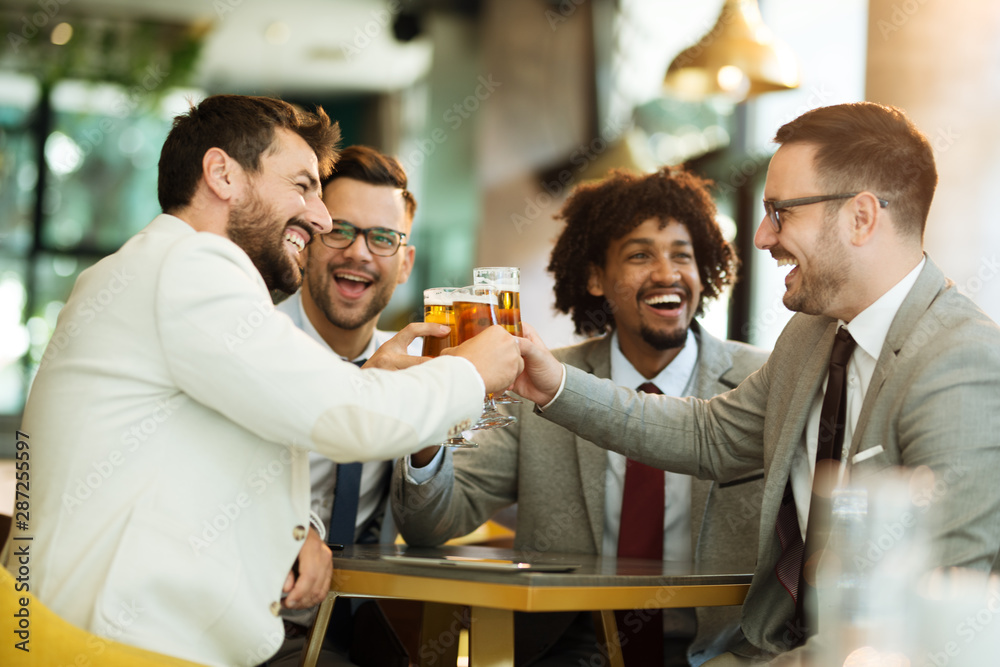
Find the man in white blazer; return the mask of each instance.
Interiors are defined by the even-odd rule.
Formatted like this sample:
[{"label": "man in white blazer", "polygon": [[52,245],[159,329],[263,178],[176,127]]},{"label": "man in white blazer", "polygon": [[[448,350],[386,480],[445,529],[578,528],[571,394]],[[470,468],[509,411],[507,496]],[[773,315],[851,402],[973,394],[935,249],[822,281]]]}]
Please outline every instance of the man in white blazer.
[{"label": "man in white blazer", "polygon": [[[385,459],[408,453],[460,430],[480,413],[482,391],[506,388],[519,370],[518,341],[497,326],[458,354],[401,371],[361,370],[338,359],[273,309],[268,289],[292,292],[301,284],[300,253],[315,235],[331,231],[331,219],[320,198],[320,179],[333,168],[339,131],[322,110],[312,115],[274,99],[213,95],[177,118],[160,154],[159,199],[164,212],[116,252],[81,274],[63,310],[30,392],[21,429],[31,438],[31,525],[13,531],[3,562],[14,568],[11,545],[31,544],[30,590],[63,618],[98,635],[209,665],[255,665],[274,653],[285,637],[279,614],[282,606],[312,607],[323,596],[314,574],[290,572],[310,526],[308,450],[342,461]],[[388,366],[405,351],[389,344],[377,356]]]},{"label": "man in white blazer", "polygon": [[[710,336],[696,321],[706,302],[722,294],[735,278],[738,262],[734,250],[721,234],[707,182],[684,170],[668,168],[641,176],[620,172],[574,191],[559,216],[567,222],[550,255],[556,307],[572,317],[577,333],[592,336],[587,342],[554,351],[561,362],[633,389],[649,381],[667,395],[710,397],[733,388],[764,363],[768,354],[747,345]],[[530,553],[546,551],[616,555],[626,516],[627,461],[533,414],[529,403],[512,406],[520,422],[475,436],[480,448],[445,452],[426,464],[426,458],[437,450],[416,453],[394,473],[394,512],[404,538],[413,545],[435,545],[475,528],[501,508],[517,502],[516,548]],[[747,572],[754,566],[762,476],[758,470],[728,486],[674,474],[663,475],[660,529],[663,559]],[[647,621],[661,626],[648,651],[636,652],[634,641],[622,641],[626,664],[689,665],[698,664],[720,653],[739,627],[739,608],[679,609]],[[591,614],[531,614],[519,614],[515,622],[516,664],[572,665],[598,660],[602,651],[590,623]]]},{"label": "man in white blazer", "polygon": [[[844,363],[846,394],[840,462],[823,461],[834,474],[859,481],[885,475],[896,467],[920,468],[941,486],[924,516],[932,565],[965,567],[985,572],[1000,565],[1000,488],[995,479],[1000,460],[1000,328],[955,288],[922,251],[923,232],[937,178],[930,144],[901,111],[868,102],[814,109],[779,129],[765,187],[765,216],[756,232],[755,244],[792,269],[785,280],[784,304],[797,312],[783,331],[767,363],[735,389],[709,401],[641,395],[558,362],[540,346],[526,357],[526,372],[514,387],[540,405],[545,417],[600,445],[666,469],[726,482],[763,465],[765,473],[757,564],[742,615],[743,644],[709,665],[745,664],[783,654],[798,657],[816,622],[807,603],[797,611],[797,594],[810,577],[802,570],[801,540],[809,541],[809,510],[825,386],[835,338],[844,327],[857,344]],[[799,557],[792,578],[782,566],[783,544],[799,543]],[[800,541],[782,530],[781,513],[799,529]]]},{"label": "man in white blazer", "polygon": [[[323,346],[327,346],[342,359],[361,365],[395,334],[375,328],[397,285],[405,284],[414,266],[415,248],[409,241],[417,201],[408,189],[407,175],[397,160],[367,146],[350,146],[341,151],[335,171],[322,181],[324,202],[336,229],[308,246],[302,289],[280,303],[276,309],[288,315],[294,324]],[[328,542],[392,543],[397,533],[387,504],[392,460],[367,461],[361,466],[356,497],[346,500],[357,502],[352,537],[326,535]],[[339,464],[315,452],[310,452],[311,508],[323,526],[330,525],[337,496]],[[287,639],[271,665],[283,664],[281,656],[288,655],[286,664],[295,665],[316,609],[284,612]],[[334,633],[342,645],[331,647],[331,653],[346,652],[346,635],[362,643],[372,640],[361,631]],[[316,528],[312,526],[305,545],[319,549],[329,563],[329,551]],[[345,657],[324,653],[319,664],[334,664]],[[410,346],[410,354],[420,357],[420,338]]]}]

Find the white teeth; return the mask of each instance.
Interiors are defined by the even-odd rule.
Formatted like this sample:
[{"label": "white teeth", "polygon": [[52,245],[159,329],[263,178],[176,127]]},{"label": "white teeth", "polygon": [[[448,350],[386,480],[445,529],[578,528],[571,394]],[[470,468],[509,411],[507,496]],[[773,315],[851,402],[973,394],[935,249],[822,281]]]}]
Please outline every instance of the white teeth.
[{"label": "white teeth", "polygon": [[371,282],[370,280],[360,277],[352,275],[344,274],[337,274],[335,278],[348,280],[365,283],[366,284]]},{"label": "white teeth", "polygon": [[300,252],[305,249],[305,241],[301,237],[296,234],[286,233],[284,236],[284,240],[288,241],[297,247]]},{"label": "white teeth", "polygon": [[648,305],[665,304],[681,304],[681,298],[675,294],[666,294],[652,297],[643,301]]},{"label": "white teeth", "polygon": [[794,266],[798,266],[798,262],[793,258],[783,258],[777,260],[777,266],[780,267],[791,265]]}]

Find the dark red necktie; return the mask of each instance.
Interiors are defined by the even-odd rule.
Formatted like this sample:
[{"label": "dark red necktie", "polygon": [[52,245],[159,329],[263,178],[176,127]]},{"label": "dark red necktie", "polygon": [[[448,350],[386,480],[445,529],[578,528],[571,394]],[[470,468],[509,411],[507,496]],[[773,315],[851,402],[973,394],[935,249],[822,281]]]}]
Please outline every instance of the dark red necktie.
[{"label": "dark red necktie", "polygon": [[[663,534],[665,495],[663,471],[627,458],[621,514],[617,557],[623,557],[663,560]],[[663,664],[663,610],[637,609],[615,611],[618,630],[621,634],[622,653],[625,665],[654,665],[658,667]],[[648,382],[638,387],[639,391],[658,394],[663,393],[654,385]]]},{"label": "dark red necktie", "polygon": [[842,455],[846,422],[847,366],[857,344],[846,329],[841,326],[835,337],[829,368],[828,380],[821,411],[809,514],[806,526],[806,539],[803,545],[789,479],[778,515],[776,527],[783,552],[776,566],[776,575],[796,603],[796,625],[804,630],[801,640],[816,633],[816,615],[813,609],[805,607],[806,589],[814,586],[813,572],[817,553],[827,544],[828,526],[831,516],[830,494],[834,486]]}]

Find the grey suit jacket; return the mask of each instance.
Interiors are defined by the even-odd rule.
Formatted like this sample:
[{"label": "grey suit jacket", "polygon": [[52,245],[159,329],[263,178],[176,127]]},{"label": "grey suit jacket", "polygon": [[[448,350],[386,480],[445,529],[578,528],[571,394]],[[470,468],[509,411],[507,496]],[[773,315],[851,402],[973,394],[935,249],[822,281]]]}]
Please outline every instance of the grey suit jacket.
[{"label": "grey suit jacket", "polygon": [[[515,547],[529,555],[543,551],[598,554],[602,545],[607,452],[534,414],[531,403],[511,406],[519,418],[517,425],[477,434],[478,449],[447,450],[441,472],[422,486],[406,482],[404,466],[397,466],[393,482],[393,513],[403,537],[412,545],[438,545],[450,538],[470,532],[502,508],[518,502]],[[749,572],[754,566],[762,481],[751,469],[746,471],[747,482],[724,489],[714,482],[695,480],[692,486],[692,540],[696,563]],[[699,340],[699,357],[693,381],[694,395],[708,398],[732,388],[765,362],[767,353],[739,343],[718,340],[693,325]],[[563,362],[602,379],[610,377],[610,338],[602,338],[554,351]],[[714,654],[719,651],[708,647],[725,632],[732,634],[738,625],[738,607],[698,610],[699,634],[691,650],[693,659],[699,653]],[[562,623],[552,622],[552,615],[531,614],[530,632],[518,624],[518,656],[523,658],[547,649],[565,629],[571,619],[563,615]]]},{"label": "grey suit jacket", "polygon": [[[859,481],[895,466],[929,466],[942,488],[930,501],[925,518],[935,564],[968,567],[986,571],[996,566],[1000,544],[1000,488],[995,479],[1000,466],[1000,328],[955,288],[929,259],[891,325],[865,398],[848,457],[851,478]],[[759,550],[753,583],[743,607],[742,629],[749,644],[739,650],[747,656],[783,653],[800,640],[800,632],[792,624],[794,604],[773,573],[781,548],[774,528],[795,448],[801,446],[810,405],[825,376],[837,322],[827,317],[796,314],[784,329],[767,363],[736,389],[708,401],[638,395],[568,366],[564,391],[543,416],[603,446],[652,465],[709,479],[732,480],[764,465],[765,485],[760,521]],[[852,463],[859,452],[868,452],[861,461]]]}]

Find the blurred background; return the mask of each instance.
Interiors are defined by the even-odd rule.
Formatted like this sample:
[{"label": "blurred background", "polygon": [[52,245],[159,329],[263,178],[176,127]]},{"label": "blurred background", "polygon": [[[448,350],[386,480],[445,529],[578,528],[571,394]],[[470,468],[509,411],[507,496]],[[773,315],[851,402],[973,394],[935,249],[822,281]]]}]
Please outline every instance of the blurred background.
[{"label": "blurred background", "polygon": [[391,330],[420,317],[420,294],[425,287],[469,284],[474,265],[515,265],[522,269],[522,314],[552,347],[574,342],[570,320],[552,311],[552,284],[545,268],[561,224],[552,218],[574,186],[617,167],[645,171],[680,162],[714,180],[721,222],[740,251],[744,274],[731,296],[711,307],[703,323],[715,334],[770,347],[790,315],[781,304],[782,276],[769,256],[751,247],[774,133],[781,124],[814,107],[866,99],[903,107],[934,145],[941,180],[926,234],[926,249],[950,277],[995,320],[1000,319],[1000,233],[993,190],[1000,176],[1000,4],[993,0],[842,0],[838,3],[767,0],[677,0],[236,0],[5,0],[0,3],[0,422],[0,455],[10,456],[26,392],[64,302],[79,272],[114,250],[159,213],[155,194],[159,151],[174,115],[211,93],[276,95],[310,109],[321,104],[341,125],[346,144],[366,143],[400,158],[419,204],[413,234],[418,260],[408,284],[398,289],[380,325]]}]

